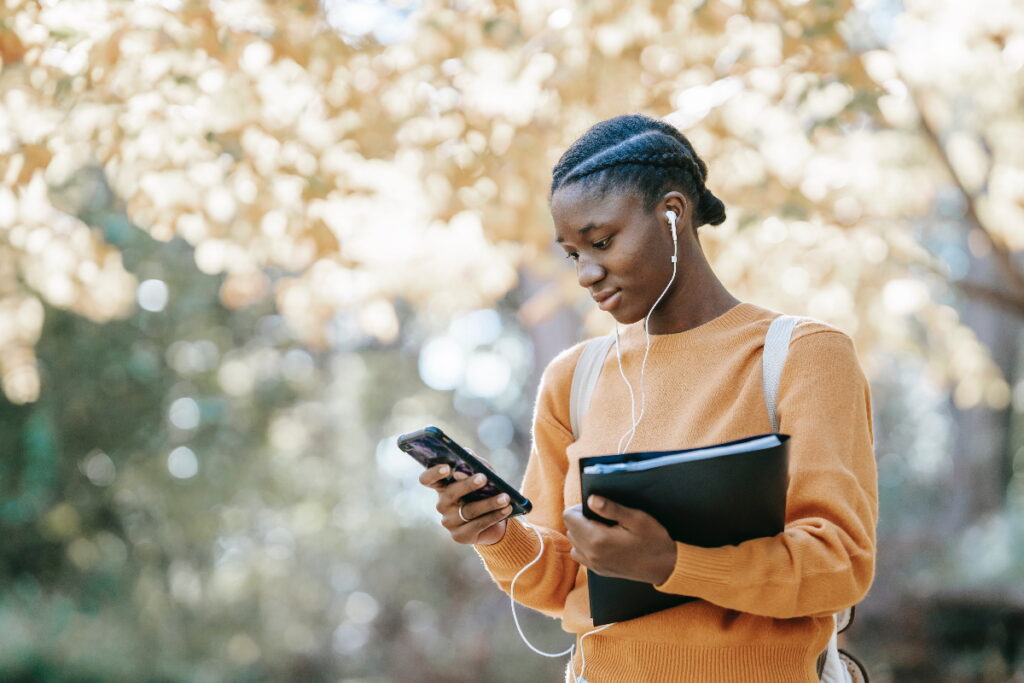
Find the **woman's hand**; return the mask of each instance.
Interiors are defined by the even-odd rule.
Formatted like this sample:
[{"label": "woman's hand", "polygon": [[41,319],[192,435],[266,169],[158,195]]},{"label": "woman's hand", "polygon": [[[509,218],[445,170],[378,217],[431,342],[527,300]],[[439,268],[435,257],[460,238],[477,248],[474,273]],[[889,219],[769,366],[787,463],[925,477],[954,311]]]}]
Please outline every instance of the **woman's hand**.
[{"label": "woman's hand", "polygon": [[619,522],[614,527],[588,519],[583,515],[582,505],[572,506],[562,513],[567,529],[567,536],[573,547],[571,557],[576,561],[603,576],[631,579],[655,585],[663,583],[673,572],[676,560],[676,545],[662,524],[645,512],[618,504],[598,496],[591,496],[589,506],[604,518]]},{"label": "woman's hand", "polygon": [[[450,468],[446,465],[438,465],[427,469],[419,476],[419,483],[438,491],[439,499],[435,509],[442,515],[441,523],[449,532],[453,540],[462,544],[490,545],[502,540],[506,529],[506,519],[512,511],[508,495],[504,493],[488,498],[463,504],[459,500],[468,493],[484,486],[486,479],[484,475],[478,474],[471,478],[463,472],[456,471],[452,476],[456,481],[447,485],[442,481],[449,476]],[[468,522],[459,517],[460,505],[462,514]]]}]

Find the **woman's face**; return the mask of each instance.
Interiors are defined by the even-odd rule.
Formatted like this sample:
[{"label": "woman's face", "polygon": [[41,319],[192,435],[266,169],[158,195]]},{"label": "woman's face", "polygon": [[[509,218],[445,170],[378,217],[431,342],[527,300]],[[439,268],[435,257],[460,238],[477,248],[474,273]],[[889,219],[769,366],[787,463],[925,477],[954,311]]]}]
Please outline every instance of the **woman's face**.
[{"label": "woman's face", "polygon": [[[665,211],[673,209],[680,218],[677,223],[679,242],[679,267],[683,266],[683,244],[688,232],[684,218],[685,201],[679,192],[669,192],[650,213],[644,211],[642,197],[632,192],[609,191],[602,198],[578,183],[561,188],[552,196],[551,211],[555,226],[556,241],[576,264],[579,284],[588,290],[601,309],[607,311],[621,324],[630,324],[644,318],[672,277],[673,243]],[[657,309],[660,313],[678,289],[679,276]]]}]

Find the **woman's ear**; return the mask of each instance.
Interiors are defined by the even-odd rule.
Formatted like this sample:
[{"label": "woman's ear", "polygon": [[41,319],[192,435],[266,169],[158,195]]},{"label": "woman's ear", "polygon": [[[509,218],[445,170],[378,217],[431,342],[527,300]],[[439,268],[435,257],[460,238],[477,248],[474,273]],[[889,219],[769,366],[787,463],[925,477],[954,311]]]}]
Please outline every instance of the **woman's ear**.
[{"label": "woman's ear", "polygon": [[659,204],[658,214],[664,217],[666,212],[671,211],[676,214],[676,222],[677,230],[682,230],[683,226],[692,224],[692,213],[691,204],[682,193],[676,191],[672,191],[665,194]]}]

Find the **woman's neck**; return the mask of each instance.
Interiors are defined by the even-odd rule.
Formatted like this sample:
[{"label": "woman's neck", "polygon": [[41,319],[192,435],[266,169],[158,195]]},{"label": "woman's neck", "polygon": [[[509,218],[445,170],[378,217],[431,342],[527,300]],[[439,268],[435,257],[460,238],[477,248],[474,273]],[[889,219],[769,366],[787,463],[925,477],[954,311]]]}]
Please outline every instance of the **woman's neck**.
[{"label": "woman's neck", "polygon": [[698,244],[694,241],[695,248],[682,259],[676,281],[665,299],[651,315],[648,326],[651,334],[668,334],[682,332],[696,327],[717,318],[741,302],[728,291],[711,268]]}]

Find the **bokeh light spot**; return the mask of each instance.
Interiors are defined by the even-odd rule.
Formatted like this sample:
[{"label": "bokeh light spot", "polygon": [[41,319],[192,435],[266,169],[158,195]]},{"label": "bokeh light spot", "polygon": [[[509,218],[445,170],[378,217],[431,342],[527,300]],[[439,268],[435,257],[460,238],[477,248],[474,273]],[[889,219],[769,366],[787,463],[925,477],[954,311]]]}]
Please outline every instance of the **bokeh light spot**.
[{"label": "bokeh light spot", "polygon": [[426,385],[436,390],[447,390],[454,389],[461,381],[465,365],[465,360],[462,349],[455,341],[448,337],[442,337],[430,341],[422,349],[419,359],[419,371],[421,378]]},{"label": "bokeh light spot", "polygon": [[167,467],[169,472],[175,477],[181,479],[187,479],[195,476],[198,472],[198,461],[193,451],[187,447],[180,446],[171,451],[167,459]]},{"label": "bokeh light spot", "polygon": [[99,486],[108,486],[114,482],[116,475],[116,468],[110,457],[105,453],[99,450],[95,450],[85,457],[81,469],[92,484]]},{"label": "bokeh light spot", "polygon": [[490,352],[477,352],[471,356],[467,365],[465,384],[465,389],[469,394],[482,398],[493,398],[499,396],[507,387],[511,379],[511,368],[507,360],[498,354]]},{"label": "bokeh light spot", "polygon": [[169,297],[168,287],[163,281],[155,279],[148,279],[139,284],[137,291],[137,299],[139,306],[145,310],[153,312],[160,312],[166,307]]},{"label": "bokeh light spot", "polygon": [[191,430],[196,428],[200,421],[200,412],[198,404],[194,399],[187,397],[182,397],[174,401],[171,406],[169,412],[169,418],[172,424],[176,427],[183,430]]},{"label": "bokeh light spot", "polygon": [[507,416],[499,414],[489,416],[480,422],[477,432],[480,439],[490,450],[496,450],[504,448],[510,444],[514,437],[514,424]]},{"label": "bokeh light spot", "polygon": [[367,593],[359,591],[355,591],[348,597],[345,607],[345,612],[349,620],[357,624],[367,624],[373,621],[376,617],[379,611],[379,606],[378,602],[374,597]]},{"label": "bokeh light spot", "polygon": [[466,348],[471,348],[492,343],[500,337],[502,330],[502,322],[499,314],[494,309],[481,309],[461,315],[454,319],[450,326],[449,336]]}]

